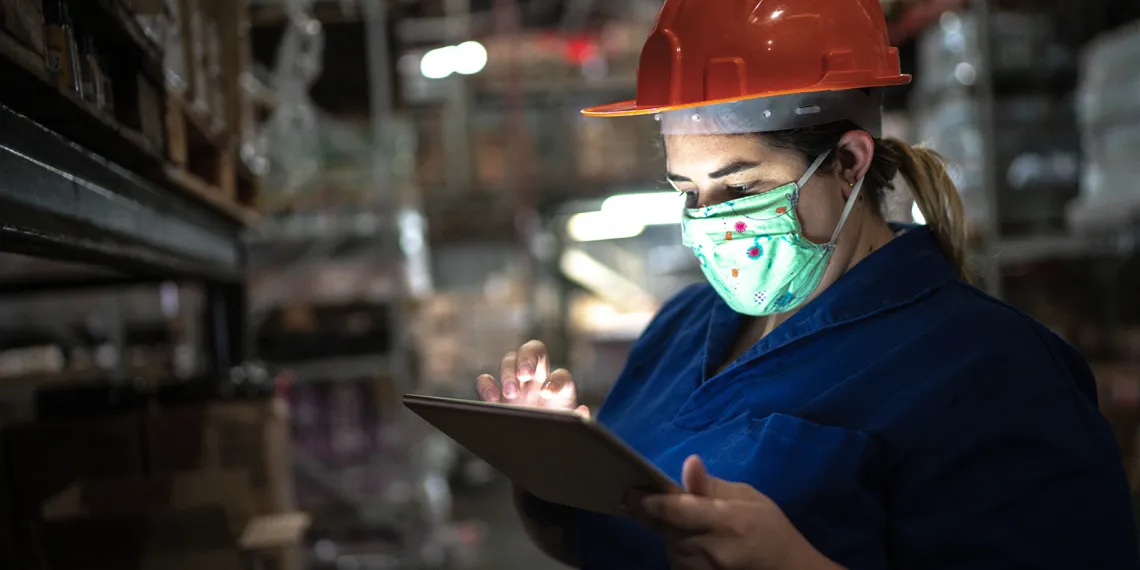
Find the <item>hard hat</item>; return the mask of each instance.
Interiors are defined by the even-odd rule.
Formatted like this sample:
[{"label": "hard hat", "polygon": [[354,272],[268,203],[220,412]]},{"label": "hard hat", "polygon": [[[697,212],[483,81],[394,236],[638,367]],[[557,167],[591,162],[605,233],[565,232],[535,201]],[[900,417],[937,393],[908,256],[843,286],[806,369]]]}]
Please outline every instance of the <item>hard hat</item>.
[{"label": "hard hat", "polygon": [[[866,89],[909,83],[911,77],[900,73],[898,50],[890,46],[884,16],[878,0],[665,0],[655,27],[643,49],[638,70],[637,99],[583,110],[586,116],[608,117],[664,114],[716,106],[721,113],[723,103],[738,103],[732,113],[739,120],[728,130],[749,128],[751,133],[820,123],[843,108],[865,116],[870,114],[860,110],[880,101]],[[724,130],[705,123],[699,130],[717,132]],[[703,119],[700,114],[684,113],[698,118],[689,126],[699,125]],[[740,115],[747,114],[748,121],[740,122]]]}]

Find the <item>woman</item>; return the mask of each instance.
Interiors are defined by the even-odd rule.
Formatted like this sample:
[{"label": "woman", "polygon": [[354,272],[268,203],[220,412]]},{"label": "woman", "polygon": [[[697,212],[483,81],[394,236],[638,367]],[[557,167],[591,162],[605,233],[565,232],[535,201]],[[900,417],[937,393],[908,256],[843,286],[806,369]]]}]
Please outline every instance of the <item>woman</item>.
[{"label": "woman", "polygon": [[[711,285],[690,288],[667,303],[631,351],[627,366],[596,418],[667,473],[683,482],[684,494],[629,497],[631,521],[548,505],[519,490],[518,506],[532,537],[551,555],[582,569],[1073,569],[1140,568],[1127,488],[1114,438],[1096,409],[1094,381],[1080,355],[1041,325],[969,285],[961,202],[941,162],[931,152],[880,137],[879,88],[904,82],[876,0],[722,1],[667,0],[641,58],[637,100],[585,111],[598,116],[656,114],[664,135],[670,182],[688,197],[681,232]],[[481,376],[476,386],[483,400],[574,409],[577,403],[570,372],[549,372],[542,343],[530,343],[504,358],[499,377]],[[904,177],[929,225],[891,228],[879,212],[896,173]]]}]

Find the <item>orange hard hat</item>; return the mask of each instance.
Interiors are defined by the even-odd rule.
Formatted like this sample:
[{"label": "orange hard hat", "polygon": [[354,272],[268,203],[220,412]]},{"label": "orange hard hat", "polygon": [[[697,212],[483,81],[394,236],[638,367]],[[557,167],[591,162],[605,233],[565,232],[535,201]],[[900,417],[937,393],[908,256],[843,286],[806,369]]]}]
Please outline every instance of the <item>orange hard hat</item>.
[{"label": "orange hard hat", "polygon": [[638,73],[636,100],[585,109],[583,115],[604,117],[646,115],[722,103],[787,95],[891,86],[908,83],[911,77],[900,72],[898,51],[889,45],[887,28],[879,0],[665,0],[655,27],[642,51]]}]

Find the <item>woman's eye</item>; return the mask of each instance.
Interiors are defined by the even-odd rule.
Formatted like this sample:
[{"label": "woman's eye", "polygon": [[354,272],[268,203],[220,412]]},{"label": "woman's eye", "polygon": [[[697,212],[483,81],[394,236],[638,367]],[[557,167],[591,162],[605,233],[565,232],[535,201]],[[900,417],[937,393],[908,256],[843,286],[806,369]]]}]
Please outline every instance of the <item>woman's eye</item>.
[{"label": "woman's eye", "polygon": [[748,194],[752,192],[756,189],[757,185],[756,183],[748,183],[750,184],[738,185],[730,185],[726,186],[727,190],[732,193],[741,195]]},{"label": "woman's eye", "polygon": [[685,208],[696,208],[698,204],[698,192],[694,190],[692,191],[684,191],[678,190],[678,193],[685,196]]}]

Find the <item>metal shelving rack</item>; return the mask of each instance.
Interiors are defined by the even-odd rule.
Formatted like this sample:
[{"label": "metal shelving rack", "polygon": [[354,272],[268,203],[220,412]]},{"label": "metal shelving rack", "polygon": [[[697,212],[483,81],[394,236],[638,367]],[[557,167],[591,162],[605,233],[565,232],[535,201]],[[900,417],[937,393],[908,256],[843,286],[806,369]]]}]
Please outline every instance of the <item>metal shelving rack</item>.
[{"label": "metal shelving rack", "polygon": [[117,271],[117,277],[92,279],[87,275],[41,280],[34,276],[0,276],[0,293],[41,292],[64,289],[106,288],[171,280],[200,282],[205,288],[207,303],[204,312],[207,356],[211,370],[220,374],[245,360],[247,347],[244,324],[245,294],[242,278],[245,256],[240,237],[245,225],[241,220],[187,196],[160,187],[90,151],[8,107],[0,106],[0,251],[93,265]]},{"label": "metal shelving rack", "polygon": [[[1009,267],[1031,262],[1085,259],[1095,256],[1114,258],[1126,257],[1135,251],[1140,234],[1140,228],[1127,226],[1098,228],[1094,230],[1072,228],[1056,234],[1012,236],[1004,235],[1001,226],[999,191],[1001,173],[995,160],[996,120],[994,101],[999,87],[1005,83],[993,74],[994,60],[991,30],[995,0],[969,0],[968,9],[976,19],[979,31],[978,50],[982,60],[972,92],[977,101],[980,121],[980,154],[986,158],[981,165],[984,195],[989,216],[983,231],[985,239],[975,251],[976,267],[987,291],[997,297],[1002,297],[1005,271]],[[965,2],[946,2],[948,8],[956,3],[965,4]]]}]

